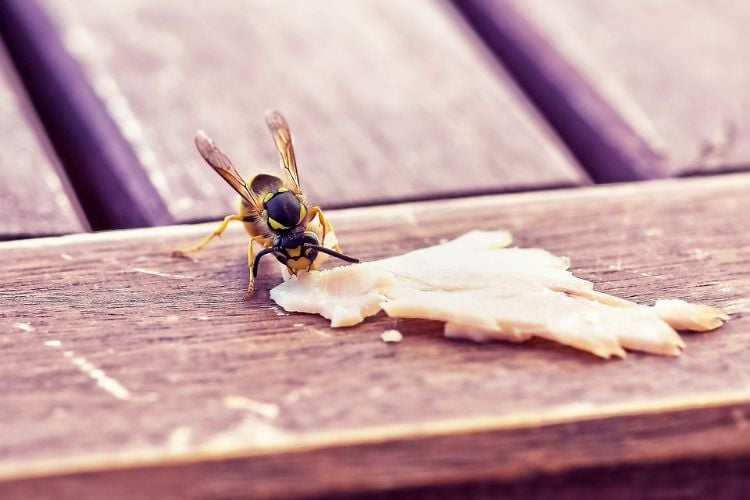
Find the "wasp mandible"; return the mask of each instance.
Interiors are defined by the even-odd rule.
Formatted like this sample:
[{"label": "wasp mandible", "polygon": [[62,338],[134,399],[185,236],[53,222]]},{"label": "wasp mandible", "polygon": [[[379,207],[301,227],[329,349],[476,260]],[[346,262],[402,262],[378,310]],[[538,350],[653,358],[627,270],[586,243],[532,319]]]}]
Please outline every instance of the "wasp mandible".
[{"label": "wasp mandible", "polygon": [[[280,157],[282,178],[267,174],[259,174],[245,182],[229,159],[204,132],[200,131],[195,136],[196,147],[203,158],[240,196],[239,213],[226,216],[216,229],[195,246],[174,251],[172,255],[178,257],[200,250],[215,237],[221,235],[231,221],[242,221],[251,238],[247,248],[249,283],[246,297],[252,296],[260,260],[265,255],[272,254],[294,275],[301,270],[316,269],[320,252],[355,264],[358,259],[342,254],[337,242],[331,249],[325,246],[326,234],[333,234],[333,228],[321,209],[307,203],[301,189],[291,135],[286,119],[278,111],[268,111],[266,115],[266,122]],[[316,217],[322,232],[320,239],[312,224]],[[255,255],[253,245],[256,241],[264,248]]]}]

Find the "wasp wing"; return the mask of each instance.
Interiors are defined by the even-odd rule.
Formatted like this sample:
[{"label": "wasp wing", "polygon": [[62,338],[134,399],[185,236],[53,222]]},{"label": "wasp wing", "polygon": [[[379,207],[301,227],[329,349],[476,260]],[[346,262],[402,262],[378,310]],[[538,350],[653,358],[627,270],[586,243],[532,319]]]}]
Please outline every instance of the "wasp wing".
[{"label": "wasp wing", "polygon": [[296,161],[292,143],[292,139],[288,124],[285,118],[277,111],[271,110],[266,113],[266,122],[280,156],[281,162],[281,166],[285,179],[291,189],[299,193],[301,191]]},{"label": "wasp wing", "polygon": [[270,192],[274,193],[283,186],[283,181],[276,176],[268,174],[258,174],[249,181],[249,189],[258,197],[262,199],[265,194]]},{"label": "wasp wing", "polygon": [[251,207],[258,211],[261,205],[256,195],[248,189],[246,184],[229,159],[203,131],[198,131],[195,137],[195,143],[198,150],[203,158]]}]

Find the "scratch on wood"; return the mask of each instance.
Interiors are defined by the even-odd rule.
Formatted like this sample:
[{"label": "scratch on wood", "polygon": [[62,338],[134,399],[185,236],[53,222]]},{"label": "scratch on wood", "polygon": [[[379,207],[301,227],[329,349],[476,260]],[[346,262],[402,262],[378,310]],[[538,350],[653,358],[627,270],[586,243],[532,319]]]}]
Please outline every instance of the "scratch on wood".
[{"label": "scratch on wood", "polygon": [[295,441],[294,435],[270,424],[253,415],[246,415],[237,425],[212,435],[198,447],[214,452],[226,450],[235,450],[242,445],[251,445],[259,447],[274,447]]},{"label": "scratch on wood", "polygon": [[57,348],[61,347],[62,344],[60,340],[48,340],[43,343],[44,345],[48,347]]},{"label": "scratch on wood", "polygon": [[615,270],[620,271],[623,269],[622,265],[622,261],[619,259],[618,258],[614,264],[608,266],[610,270]]},{"label": "scratch on wood", "polygon": [[266,419],[272,420],[278,417],[280,410],[278,406],[272,403],[268,403],[255,400],[241,396],[226,396],[224,399],[224,407],[231,409],[239,409],[248,411]]},{"label": "scratch on wood", "polygon": [[70,254],[66,253],[61,253],[60,256],[62,259],[70,261],[74,260],[74,259]]},{"label": "scratch on wood", "polygon": [[175,279],[190,279],[190,277],[188,276],[173,274],[165,273],[153,270],[135,267],[132,270],[132,271],[145,274],[163,277]]},{"label": "scratch on wood", "polygon": [[324,338],[330,338],[331,336],[332,335],[321,330],[320,329],[312,328],[311,331],[319,336],[320,336]]},{"label": "scratch on wood", "polygon": [[167,446],[170,453],[178,453],[186,451],[189,447],[192,437],[192,430],[189,426],[181,425],[170,432],[168,439]]},{"label": "scratch on wood", "polygon": [[29,323],[25,322],[18,322],[13,325],[13,326],[18,329],[24,332],[28,333],[34,331],[34,327]]},{"label": "scratch on wood", "polygon": [[70,359],[73,364],[89,377],[97,382],[98,386],[112,395],[116,398],[122,400],[126,400],[130,399],[130,392],[115,379],[107,375],[105,372],[94,365],[81,356],[76,356],[73,351],[64,351],[64,356]]},{"label": "scratch on wood", "polygon": [[289,403],[294,403],[298,401],[305,396],[310,396],[314,392],[308,387],[301,387],[294,389],[287,393],[283,398],[284,402]]},{"label": "scratch on wood", "polygon": [[661,228],[648,228],[644,230],[644,235],[648,237],[656,237],[663,236],[664,232]]},{"label": "scratch on wood", "polygon": [[703,260],[710,256],[709,252],[703,249],[699,248],[692,248],[694,249],[689,249],[687,252],[691,257],[697,260]]}]

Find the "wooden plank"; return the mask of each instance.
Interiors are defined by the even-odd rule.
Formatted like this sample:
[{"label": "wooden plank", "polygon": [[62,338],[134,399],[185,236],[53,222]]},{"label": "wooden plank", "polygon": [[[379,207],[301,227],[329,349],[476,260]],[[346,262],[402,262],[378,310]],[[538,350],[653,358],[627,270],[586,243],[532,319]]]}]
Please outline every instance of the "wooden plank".
[{"label": "wooden plank", "polygon": [[750,67],[745,63],[750,43],[745,33],[750,17],[750,3],[731,0],[712,2],[672,0],[658,2],[623,0],[601,2],[594,0],[572,0],[564,2],[505,0],[486,2],[479,0],[457,0],[497,53],[505,60],[595,179],[615,180],[712,173],[746,169],[750,166],[750,113],[743,97],[750,82]]},{"label": "wooden plank", "polygon": [[[161,199],[144,172],[131,148],[121,136],[116,125],[89,84],[80,67],[69,55],[61,43],[53,25],[35,1],[10,0],[0,3],[0,29],[28,92],[37,109],[41,110],[40,117],[78,195],[82,207],[94,230],[167,224],[172,221]],[[118,110],[127,109],[127,102],[121,101],[109,104]]]},{"label": "wooden plank", "polygon": [[9,60],[4,46],[0,43],[0,114],[4,118],[0,124],[0,200],[0,239],[9,239],[33,236],[55,235],[83,231],[88,227],[81,213],[74,195],[59,167],[54,153],[48,143],[35,117],[31,106]]},{"label": "wooden plank", "polygon": [[[284,111],[295,135],[303,183],[310,197],[325,206],[349,206],[382,202],[579,184],[586,180],[527,102],[450,5],[427,0],[417,2],[332,0],[301,5],[297,2],[192,1],[185,3],[123,1],[115,7],[92,0],[42,0],[68,49],[111,114],[118,130],[133,150],[174,222],[216,219],[233,208],[234,196],[219,178],[201,163],[191,140],[197,128],[205,129],[247,176],[262,170],[276,171],[277,158],[262,118],[267,107]],[[29,9],[26,1],[13,2],[22,13]]]},{"label": "wooden plank", "polygon": [[336,498],[377,499],[446,499],[453,498],[521,500],[535,499],[578,500],[584,498],[601,498],[623,500],[637,498],[641,500],[662,500],[666,498],[689,500],[703,500],[707,498],[744,498],[750,489],[750,462],[734,458],[720,461],[684,461],[675,463],[659,464],[645,462],[627,466],[587,469],[564,474],[540,474],[524,480],[509,482],[483,482],[398,489],[387,493],[373,492],[363,495],[359,494],[345,495]]},{"label": "wooden plank", "polygon": [[[193,241],[213,227],[208,225],[139,230],[0,244],[0,258],[5,264],[0,285],[0,345],[5,359],[0,368],[0,415],[5,435],[0,451],[0,497],[55,491],[64,496],[129,495],[211,496],[324,494],[481,481],[517,481],[539,474],[559,474],[593,468],[750,457],[749,320],[750,201],[750,174],[342,210],[329,213],[347,252],[369,260],[452,238],[472,228],[512,230],[520,246],[539,246],[572,258],[574,273],[598,283],[598,289],[648,304],[663,296],[722,306],[733,318],[717,333],[686,335],[687,349],[680,359],[632,353],[626,360],[609,362],[550,342],[476,344],[442,339],[440,323],[376,317],[357,327],[332,331],[320,317],[285,313],[269,302],[268,289],[280,281],[270,261],[257,281],[254,303],[242,302],[246,281],[245,236],[237,226],[192,262],[168,256],[171,249]],[[405,339],[395,346],[381,342],[380,333],[392,327],[404,332]]]}]

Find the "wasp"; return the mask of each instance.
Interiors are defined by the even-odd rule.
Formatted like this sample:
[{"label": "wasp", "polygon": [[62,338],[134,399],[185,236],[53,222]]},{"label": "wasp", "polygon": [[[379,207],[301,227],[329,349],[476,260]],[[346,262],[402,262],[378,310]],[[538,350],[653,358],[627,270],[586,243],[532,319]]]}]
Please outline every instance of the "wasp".
[{"label": "wasp", "polygon": [[[358,259],[342,254],[338,242],[331,249],[325,246],[326,234],[333,234],[333,228],[322,210],[317,206],[309,205],[302,193],[290,130],[286,120],[278,111],[268,111],[266,115],[266,122],[280,157],[282,177],[261,173],[244,182],[230,160],[203,131],[199,131],[195,137],[195,144],[201,156],[240,196],[238,213],[226,216],[216,229],[195,246],[174,251],[172,256],[179,257],[200,250],[215,237],[221,235],[232,221],[241,221],[251,237],[247,250],[249,281],[246,297],[252,296],[261,258],[271,253],[285,266],[291,275],[296,275],[298,271],[315,269],[319,263],[319,252],[348,262],[357,263]],[[256,242],[263,248],[256,255],[253,250]],[[320,239],[315,230],[316,226],[323,229]]]}]

